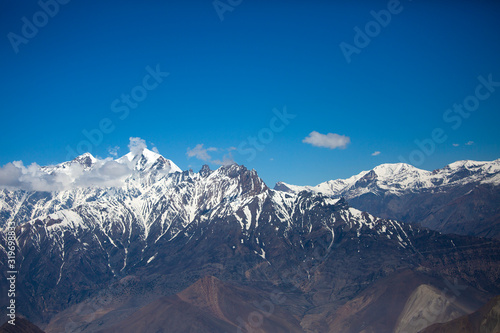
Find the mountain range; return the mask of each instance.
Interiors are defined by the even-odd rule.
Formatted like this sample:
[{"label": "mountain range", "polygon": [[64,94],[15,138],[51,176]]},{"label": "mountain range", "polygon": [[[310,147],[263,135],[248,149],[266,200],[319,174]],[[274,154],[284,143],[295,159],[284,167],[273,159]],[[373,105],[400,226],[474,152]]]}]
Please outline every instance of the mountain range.
[{"label": "mountain range", "polygon": [[[436,323],[445,322],[474,312],[500,292],[500,241],[477,236],[497,237],[495,226],[495,198],[478,192],[498,193],[499,162],[458,162],[434,172],[425,172],[404,164],[384,165],[345,180],[332,181],[313,187],[301,187],[279,183],[271,190],[255,172],[235,163],[212,170],[206,165],[198,172],[182,171],[171,161],[152,151],[140,149],[117,159],[97,159],[88,154],[58,165],[22,170],[18,180],[0,190],[0,224],[16,224],[18,285],[19,312],[47,332],[367,332],[416,332]],[[442,233],[418,216],[431,203],[434,220],[439,213],[449,216],[443,226],[462,226],[471,223],[487,226],[474,236]],[[443,202],[457,196],[457,205],[477,205],[484,219],[475,219],[443,208]],[[1,279],[6,282],[6,230],[0,233]],[[416,212],[399,219],[390,216],[405,210]],[[0,291],[6,295],[8,285],[2,281]],[[429,313],[429,303],[440,309]]]},{"label": "mountain range", "polygon": [[278,182],[275,189],[292,193],[296,193],[304,190],[322,194],[335,198],[345,197],[352,206],[378,216],[421,225],[441,232],[495,238],[500,238],[500,172],[500,159],[491,162],[459,161],[448,165],[441,169],[430,171],[422,170],[405,163],[389,164],[382,164],[369,171],[364,171],[347,179],[340,179],[328,181],[315,186],[299,186]]}]

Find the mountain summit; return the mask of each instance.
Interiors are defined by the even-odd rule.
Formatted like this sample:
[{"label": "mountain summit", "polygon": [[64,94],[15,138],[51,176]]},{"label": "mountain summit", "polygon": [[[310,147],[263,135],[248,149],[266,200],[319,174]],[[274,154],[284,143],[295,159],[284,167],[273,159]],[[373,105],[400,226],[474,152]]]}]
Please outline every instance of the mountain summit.
[{"label": "mountain summit", "polygon": [[137,152],[130,152],[120,158],[116,160],[116,162],[128,165],[131,169],[142,172],[150,170],[162,170],[170,173],[175,172],[183,172],[180,168],[170,160],[166,159],[161,155],[146,148],[145,148]]}]

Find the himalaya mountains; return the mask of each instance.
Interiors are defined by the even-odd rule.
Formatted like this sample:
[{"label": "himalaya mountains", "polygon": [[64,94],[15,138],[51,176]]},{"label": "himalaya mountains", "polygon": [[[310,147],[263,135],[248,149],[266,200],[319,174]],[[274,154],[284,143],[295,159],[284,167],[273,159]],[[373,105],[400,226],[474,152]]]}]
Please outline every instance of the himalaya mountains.
[{"label": "himalaya mountains", "polygon": [[335,198],[345,197],[352,206],[384,218],[391,218],[410,223],[415,223],[442,232],[500,238],[500,168],[500,159],[491,162],[459,161],[433,171],[422,170],[407,164],[382,164],[369,171],[364,171],[347,179],[331,180],[315,186],[296,186],[280,182],[276,184],[275,189],[294,193],[305,190],[323,194]]},{"label": "himalaya mountains", "polygon": [[[140,149],[115,160],[99,160],[86,153],[72,161],[49,167],[25,167],[19,164],[9,166],[16,177],[0,191],[0,223],[16,223],[18,270],[18,299],[22,300],[21,313],[48,332],[192,332],[360,332],[415,332],[435,323],[448,321],[477,310],[491,297],[500,293],[500,242],[490,239],[444,234],[419,226],[438,219],[445,227],[475,224],[483,226],[478,235],[497,237],[495,202],[488,202],[488,193],[498,193],[500,162],[458,162],[436,172],[426,172],[404,164],[384,165],[346,180],[329,182],[313,187],[300,187],[278,183],[274,189],[268,188],[255,171],[235,164],[211,170],[206,165],[197,173],[181,170],[171,161],[147,149]],[[436,315],[425,313],[428,302],[441,302],[442,308]],[[6,237],[0,233],[1,266],[6,262]],[[466,216],[455,211],[469,204],[479,208]],[[444,202],[451,199],[458,201],[447,210]],[[475,211],[485,215],[483,219],[472,218]],[[390,315],[380,304],[390,304]],[[6,291],[7,285],[0,284],[2,294]]]}]

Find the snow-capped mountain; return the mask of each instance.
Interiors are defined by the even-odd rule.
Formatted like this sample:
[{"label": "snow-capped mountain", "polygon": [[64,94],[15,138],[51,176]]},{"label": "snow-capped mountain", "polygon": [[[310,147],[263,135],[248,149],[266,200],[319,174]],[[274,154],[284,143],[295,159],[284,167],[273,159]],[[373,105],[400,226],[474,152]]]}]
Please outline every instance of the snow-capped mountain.
[{"label": "snow-capped mountain", "polygon": [[131,152],[116,160],[108,159],[101,160],[93,157],[90,153],[86,153],[70,161],[56,165],[27,169],[19,178],[20,187],[14,188],[6,188],[0,189],[0,228],[4,227],[6,222],[12,221],[17,225],[41,216],[81,205],[87,202],[96,200],[97,198],[114,200],[116,196],[128,197],[130,201],[142,201],[133,199],[163,176],[172,173],[181,172],[180,168],[171,161],[158,154],[147,149],[143,149],[135,153]]},{"label": "snow-capped mountain", "polygon": [[382,164],[369,171],[363,171],[358,174],[346,179],[330,180],[314,186],[302,186],[292,185],[281,182],[276,183],[276,189],[292,192],[299,192],[303,190],[311,191],[334,197],[343,197],[350,199],[370,192],[379,195],[387,193],[402,195],[412,192],[419,192],[427,190],[442,191],[449,187],[453,187],[471,183],[482,184],[500,185],[500,159],[490,162],[481,162],[466,160],[452,163],[441,169],[430,171],[419,169],[411,165],[403,163],[387,164]]},{"label": "snow-capped mountain", "polygon": [[[380,218],[349,206],[344,198],[334,198],[315,191],[287,192],[268,188],[255,171],[235,164],[212,170],[206,165],[198,172],[182,171],[172,162],[153,152],[144,149],[113,160],[99,160],[88,154],[58,165],[27,170],[21,177],[32,172],[45,182],[37,185],[51,190],[42,191],[25,188],[4,188],[0,193],[1,224],[13,221],[17,224],[16,230],[17,242],[18,297],[23,300],[25,316],[43,327],[49,323],[49,332],[60,332],[62,326],[75,323],[75,313],[107,289],[113,296],[114,308],[107,304],[106,310],[99,308],[95,316],[84,316],[76,331],[96,331],[106,324],[112,325],[128,311],[147,304],[161,295],[173,295],[208,274],[226,281],[268,289],[271,284],[290,291],[290,284],[297,289],[292,292],[304,299],[301,306],[305,312],[315,308],[340,306],[379,279],[404,269],[430,270],[434,274],[452,274],[465,280],[471,287],[493,292],[500,291],[495,282],[500,273],[493,263],[497,260],[500,243],[478,239],[444,235],[393,220]],[[6,233],[0,232],[0,261],[2,281],[6,281]],[[122,290],[119,294],[112,293],[118,284]],[[475,271],[481,271],[480,279],[473,276]],[[19,182],[31,182],[32,178],[22,178]],[[0,289],[4,290],[7,285],[0,283]],[[300,325],[316,325],[306,321]]]},{"label": "snow-capped mountain", "polygon": [[500,173],[500,158],[491,162],[459,161],[437,170],[431,171],[422,170],[404,163],[390,164],[382,164],[369,171],[364,171],[347,179],[330,180],[315,186],[297,186],[279,182],[274,189],[291,193],[297,193],[304,190],[322,194],[335,198],[345,197],[352,206],[379,216],[412,223],[417,222],[424,226],[443,232],[475,235],[500,238]]},{"label": "snow-capped mountain", "polygon": [[134,154],[134,152],[130,152],[124,156],[115,161],[121,164],[126,164],[132,169],[137,171],[162,170],[169,173],[178,172],[183,172],[180,168],[171,161],[166,159],[159,154],[144,148],[140,154]]}]

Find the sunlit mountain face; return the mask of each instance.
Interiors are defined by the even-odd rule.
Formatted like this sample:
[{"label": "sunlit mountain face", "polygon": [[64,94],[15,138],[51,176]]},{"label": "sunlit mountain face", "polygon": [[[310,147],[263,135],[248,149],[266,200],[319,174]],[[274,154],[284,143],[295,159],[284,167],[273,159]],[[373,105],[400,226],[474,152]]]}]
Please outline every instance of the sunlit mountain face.
[{"label": "sunlit mountain face", "polygon": [[[271,190],[255,172],[241,165],[231,164],[212,170],[206,165],[198,172],[182,171],[174,162],[144,147],[116,159],[98,159],[87,153],[68,162],[26,171],[18,164],[19,171],[31,177],[19,177],[17,184],[1,189],[1,211],[3,231],[0,237],[3,281],[7,281],[8,226],[15,226],[17,262],[17,299],[23,302],[22,315],[47,332],[155,332],[159,331],[238,332],[417,332],[433,324],[450,321],[478,310],[492,297],[500,292],[500,242],[494,239],[444,233],[424,227],[425,220],[402,221],[388,216],[422,202],[422,206],[437,215],[445,198],[456,196],[463,205],[476,204],[493,221],[491,210],[495,205],[482,196],[482,206],[473,191],[498,191],[498,161],[488,162],[461,161],[430,173],[404,164],[383,165],[345,180],[333,180],[311,188],[279,183]],[[470,223],[464,218],[455,222],[457,226]],[[452,213],[445,225],[454,225]],[[2,283],[2,290],[8,291],[8,284]]]}]

